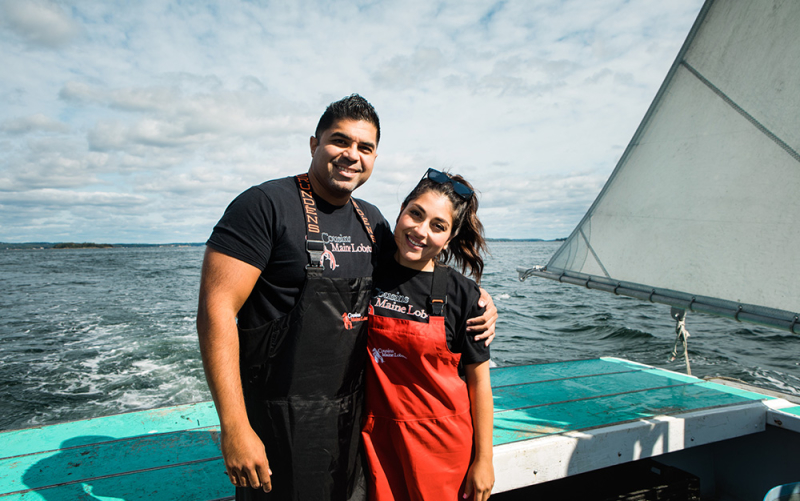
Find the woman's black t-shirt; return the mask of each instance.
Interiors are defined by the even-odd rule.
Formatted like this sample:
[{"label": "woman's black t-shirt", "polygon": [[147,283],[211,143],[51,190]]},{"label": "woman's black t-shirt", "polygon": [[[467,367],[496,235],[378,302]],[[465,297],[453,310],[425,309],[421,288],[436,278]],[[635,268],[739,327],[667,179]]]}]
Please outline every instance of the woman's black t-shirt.
[{"label": "woman's black t-shirt", "polygon": [[[427,323],[429,314],[427,305],[431,294],[433,272],[422,272],[402,266],[392,257],[381,261],[378,269],[374,276],[375,286],[371,303],[375,314],[386,317],[417,321]],[[474,341],[473,336],[466,333],[466,320],[483,314],[483,309],[478,306],[480,291],[477,284],[451,268],[447,267],[447,302],[444,310],[447,344],[451,352],[461,354],[461,363],[466,365],[487,361],[490,357],[489,347],[484,346],[484,340]]]}]

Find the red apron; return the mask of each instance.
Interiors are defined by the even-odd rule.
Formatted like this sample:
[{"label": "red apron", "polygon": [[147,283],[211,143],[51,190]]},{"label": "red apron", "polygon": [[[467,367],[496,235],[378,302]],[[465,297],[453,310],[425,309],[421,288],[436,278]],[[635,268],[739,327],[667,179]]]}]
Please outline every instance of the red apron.
[{"label": "red apron", "polygon": [[462,500],[464,483],[471,461],[473,437],[470,403],[466,384],[458,375],[459,354],[453,354],[448,350],[443,316],[430,315],[427,323],[377,316],[370,305],[366,393],[367,415],[362,434],[369,467],[371,501],[402,500]]}]

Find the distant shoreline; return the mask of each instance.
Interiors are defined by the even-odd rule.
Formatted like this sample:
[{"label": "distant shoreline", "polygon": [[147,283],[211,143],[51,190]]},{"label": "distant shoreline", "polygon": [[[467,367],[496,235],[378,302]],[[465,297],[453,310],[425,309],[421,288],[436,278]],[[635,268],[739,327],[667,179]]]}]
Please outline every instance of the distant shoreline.
[{"label": "distant shoreline", "polygon": [[116,243],[103,243],[85,242],[81,243],[69,242],[40,242],[12,243],[0,242],[0,250],[23,250],[27,249],[34,250],[43,250],[54,249],[58,250],[65,249],[100,249],[123,248],[138,248],[161,247],[181,247],[204,246],[206,243],[176,243],[154,244]]},{"label": "distant shoreline", "polygon": [[[85,242],[81,243],[71,242],[37,242],[15,243],[0,242],[0,250],[23,250],[27,249],[34,250],[61,249],[99,249],[122,248],[174,247],[196,247],[205,246],[205,242],[195,243],[167,243],[161,244],[139,243],[103,243]],[[509,238],[487,238],[486,242],[563,242],[567,238],[560,238],[549,240],[533,238],[523,238],[519,239]]]}]

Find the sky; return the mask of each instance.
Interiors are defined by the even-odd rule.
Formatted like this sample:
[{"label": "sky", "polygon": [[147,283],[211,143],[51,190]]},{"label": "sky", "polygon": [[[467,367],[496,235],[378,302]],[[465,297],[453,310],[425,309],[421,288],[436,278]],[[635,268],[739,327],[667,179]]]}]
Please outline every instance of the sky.
[{"label": "sky", "polygon": [[568,236],[597,196],[639,124],[684,41],[702,5],[702,0],[370,1],[87,1],[0,0],[0,242],[71,242],[138,243],[205,242],[229,201],[247,188],[267,180],[307,171],[310,160],[309,139],[326,105],[355,92],[373,103],[381,119],[381,138],[372,178],[354,194],[378,206],[390,222],[396,218],[400,202],[429,167],[462,174],[480,191],[480,216],[489,238],[558,238]]}]

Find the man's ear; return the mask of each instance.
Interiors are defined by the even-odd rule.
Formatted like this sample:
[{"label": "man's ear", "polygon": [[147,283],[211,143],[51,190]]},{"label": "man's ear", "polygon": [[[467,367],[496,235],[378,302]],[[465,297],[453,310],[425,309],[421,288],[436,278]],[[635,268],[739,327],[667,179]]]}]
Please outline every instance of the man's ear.
[{"label": "man's ear", "polygon": [[312,157],[313,157],[317,148],[319,143],[318,142],[317,138],[315,136],[311,136],[310,139],[310,149]]}]

